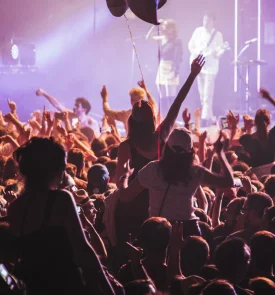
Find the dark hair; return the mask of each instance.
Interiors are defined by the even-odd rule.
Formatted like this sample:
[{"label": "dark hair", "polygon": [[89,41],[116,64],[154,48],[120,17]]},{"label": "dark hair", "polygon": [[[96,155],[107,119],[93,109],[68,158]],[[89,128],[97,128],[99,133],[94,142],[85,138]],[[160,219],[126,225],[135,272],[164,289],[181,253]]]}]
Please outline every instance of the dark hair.
[{"label": "dark hair", "polygon": [[274,295],[275,293],[275,283],[271,280],[265,277],[258,277],[251,279],[249,283],[249,289],[253,291],[254,293],[254,295]]},{"label": "dark hair", "polygon": [[115,145],[113,145],[109,150],[109,155],[111,160],[116,160],[118,156],[118,151],[119,145],[117,144]]},{"label": "dark hair", "polygon": [[258,129],[258,127],[268,127],[270,124],[270,115],[268,110],[266,109],[259,109],[256,113],[254,123],[255,121],[255,125]]},{"label": "dark hair", "polygon": [[272,197],[274,197],[275,195],[275,175],[270,175],[266,180],[264,184],[265,192],[271,196]]},{"label": "dark hair", "polygon": [[162,252],[166,250],[169,244],[170,237],[172,228],[171,224],[168,222],[166,218],[158,217],[151,217],[144,222],[141,227],[141,238],[144,249],[146,251],[149,253],[155,252],[156,253]]},{"label": "dark hair", "polygon": [[235,291],[234,287],[228,281],[222,280],[216,280],[212,282],[211,282],[202,290],[201,295],[236,295],[237,293]]},{"label": "dark hair", "polygon": [[264,213],[267,218],[268,224],[268,230],[271,231],[270,226],[272,221],[275,217],[275,206],[273,206],[265,210],[265,213]]},{"label": "dark hair", "polygon": [[195,275],[199,275],[199,273],[202,267],[207,264],[210,253],[209,245],[208,244],[202,237],[196,236],[188,236],[184,241],[181,251],[181,267],[182,271],[185,276]]},{"label": "dark hair", "polygon": [[117,139],[111,134],[110,134],[105,137],[105,141],[108,147],[112,146],[116,144],[117,144]]},{"label": "dark hair", "polygon": [[67,162],[75,165],[77,169],[77,175],[79,175],[84,166],[84,154],[81,149],[76,148],[72,148],[68,153],[67,158]]},{"label": "dark hair", "polygon": [[256,212],[259,218],[262,218],[264,214],[266,208],[272,207],[273,205],[273,201],[269,195],[265,193],[261,192],[256,192],[258,193],[254,193],[248,194],[246,201],[248,208],[248,209],[253,210]]},{"label": "dark hair", "polygon": [[14,158],[18,163],[21,174],[25,177],[25,181],[26,187],[40,188],[45,189],[55,177],[57,173],[65,169],[66,163],[66,155],[65,151],[62,146],[55,142],[53,139],[33,137],[32,139],[27,142],[13,153]]},{"label": "dark hair", "polygon": [[222,276],[232,276],[237,271],[235,270],[247,268],[249,263],[250,255],[250,250],[243,240],[238,238],[233,238],[228,240],[223,241],[216,249],[214,255],[214,260],[215,264],[219,271]]},{"label": "dark hair", "polygon": [[70,163],[69,162],[66,166],[65,170],[70,176],[74,178],[75,176],[76,178],[77,173],[77,169],[76,165]]},{"label": "dark hair", "polygon": [[159,162],[159,168],[165,182],[173,184],[177,184],[179,182],[183,182],[186,184],[191,178],[190,172],[190,168],[193,164],[194,157],[195,153],[193,149],[190,153],[186,152],[187,153],[179,153],[175,152],[166,144],[161,158]]},{"label": "dark hair", "polygon": [[75,101],[75,103],[77,103],[81,104],[84,109],[86,109],[85,113],[87,114],[89,113],[91,109],[91,105],[88,100],[82,97],[78,98]]},{"label": "dark hair", "polygon": [[106,155],[106,151],[107,145],[105,141],[106,140],[104,140],[100,138],[94,138],[94,139],[91,144],[91,148],[94,153],[96,157],[98,157]]},{"label": "dark hair", "polygon": [[94,130],[92,128],[88,127],[84,127],[80,129],[80,132],[87,137],[88,141],[91,142],[93,140],[94,136]]},{"label": "dark hair", "polygon": [[4,167],[3,174],[3,181],[10,179],[13,179],[17,177],[18,173],[18,166],[16,162],[13,158],[9,158],[6,162]]},{"label": "dark hair", "polygon": [[272,267],[274,260],[275,235],[270,232],[266,231],[259,231],[252,236],[250,245],[251,251],[251,264],[259,270],[264,270],[268,269],[268,270]]},{"label": "dark hair", "polygon": [[110,178],[110,179],[114,179],[116,173],[117,161],[118,160],[109,160],[109,161],[105,163],[105,165],[109,172]]},{"label": "dark hair", "polygon": [[213,280],[217,278],[219,274],[218,270],[215,265],[212,265],[211,264],[203,266],[199,274],[199,276],[206,280],[206,281]]},{"label": "dark hair", "polygon": [[212,242],[214,238],[213,228],[207,223],[205,222],[199,221],[199,226],[201,231],[202,237],[206,240],[209,245],[211,245]]},{"label": "dark hair", "polygon": [[156,121],[153,109],[150,103],[144,100],[142,100],[134,104],[133,108],[132,113],[128,120],[128,139],[131,145],[140,149],[145,150],[151,147],[153,140],[153,136],[155,132],[156,128]]},{"label": "dark hair", "polygon": [[236,162],[236,163],[232,165],[232,170],[234,171],[238,171],[244,173],[249,169],[249,167],[246,163],[240,161]]}]

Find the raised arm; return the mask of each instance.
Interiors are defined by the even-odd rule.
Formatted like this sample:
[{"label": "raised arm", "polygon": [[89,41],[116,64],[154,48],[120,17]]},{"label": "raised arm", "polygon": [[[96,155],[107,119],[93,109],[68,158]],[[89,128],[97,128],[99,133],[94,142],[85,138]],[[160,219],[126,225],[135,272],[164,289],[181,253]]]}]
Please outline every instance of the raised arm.
[{"label": "raised arm", "polygon": [[152,106],[155,114],[157,117],[158,111],[158,106],[156,101],[148,90],[144,81],[145,80],[142,80],[138,82],[139,87],[143,88],[145,90],[147,97],[148,100]]},{"label": "raised arm", "polygon": [[91,283],[91,290],[93,287],[95,281],[99,285],[101,290],[103,294],[115,294],[98,258],[94,250],[87,241],[84,233],[79,219],[76,212],[74,201],[72,195],[68,196],[68,193],[63,193],[58,199],[58,205],[60,214],[61,214],[65,229],[71,242],[75,257],[77,261],[82,268],[84,277],[88,287]]},{"label": "raised arm", "polygon": [[262,88],[260,89],[260,93],[262,97],[263,98],[264,98],[268,101],[275,107],[275,100],[266,89]]},{"label": "raised arm", "polygon": [[204,56],[200,55],[192,62],[191,68],[191,72],[185,83],[179,92],[176,98],[170,108],[166,117],[159,127],[160,135],[163,140],[166,141],[173,127],[177,117],[182,104],[190,90],[191,87],[195,79],[200,72],[205,62]]},{"label": "raised arm", "polygon": [[231,167],[226,158],[223,148],[223,144],[221,141],[222,133],[214,146],[220,162],[222,174],[220,175],[213,173],[208,170],[204,170],[203,184],[202,182],[203,185],[212,186],[219,188],[222,188],[233,187],[234,183],[233,173]]},{"label": "raised arm", "polygon": [[108,100],[108,94],[106,86],[105,85],[102,87],[101,94],[103,105],[103,110],[105,114],[109,119],[114,120],[120,121],[124,123],[127,121],[130,115],[129,111],[125,110],[119,110],[121,111],[113,110],[111,109]]},{"label": "raised arm", "polygon": [[61,112],[65,112],[66,111],[71,115],[73,115],[73,111],[71,110],[66,109],[56,98],[52,96],[42,89],[38,89],[36,92],[36,95],[39,96],[43,96],[48,100],[51,105]]}]

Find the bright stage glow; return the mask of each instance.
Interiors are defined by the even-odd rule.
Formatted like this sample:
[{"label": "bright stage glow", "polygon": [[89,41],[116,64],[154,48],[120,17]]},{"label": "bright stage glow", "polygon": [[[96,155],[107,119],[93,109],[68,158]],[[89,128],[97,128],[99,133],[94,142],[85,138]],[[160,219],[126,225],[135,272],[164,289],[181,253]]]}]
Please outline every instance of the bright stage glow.
[{"label": "bright stage glow", "polygon": [[19,49],[17,45],[15,44],[13,44],[11,50],[11,55],[14,60],[18,59],[19,55]]}]

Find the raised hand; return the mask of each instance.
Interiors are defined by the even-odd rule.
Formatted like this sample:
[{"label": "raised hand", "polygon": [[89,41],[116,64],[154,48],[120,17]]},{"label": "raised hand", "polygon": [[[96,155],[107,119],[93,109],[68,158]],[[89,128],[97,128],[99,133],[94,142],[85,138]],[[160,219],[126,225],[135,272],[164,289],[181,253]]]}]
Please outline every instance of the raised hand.
[{"label": "raised hand", "polygon": [[1,137],[0,138],[1,142],[6,143],[10,143],[14,141],[13,137],[10,135],[5,135]]},{"label": "raised hand", "polygon": [[108,94],[106,86],[104,85],[102,88],[101,92],[100,92],[103,102],[108,102]]},{"label": "raised hand", "polygon": [[241,176],[240,179],[242,183],[244,191],[247,193],[252,193],[252,186],[251,181],[249,176]]},{"label": "raised hand", "polygon": [[207,131],[205,131],[199,135],[199,141],[201,142],[205,142],[205,141],[207,137]]},{"label": "raised hand", "polygon": [[205,63],[205,57],[204,59],[203,55],[199,55],[196,59],[194,59],[191,65],[191,74],[194,74],[192,75],[197,76],[201,71],[201,70]]},{"label": "raised hand", "polygon": [[122,176],[123,175],[124,176],[129,177],[133,174],[134,170],[134,168],[130,168],[129,160],[124,164],[123,169],[124,167],[123,172]]},{"label": "raised hand", "polygon": [[66,137],[67,133],[66,129],[59,123],[56,125],[56,130],[59,132],[61,136]]},{"label": "raised hand", "polygon": [[134,265],[139,265],[143,256],[143,250],[140,248],[133,246],[130,242],[126,242],[126,252],[129,259]]},{"label": "raised hand", "polygon": [[9,113],[3,116],[5,122],[10,123],[14,122],[14,120],[16,120],[15,116],[11,113]]},{"label": "raised hand", "polygon": [[16,113],[16,103],[10,100],[10,98],[8,98],[7,103],[8,101],[8,105],[10,109],[11,113]]},{"label": "raised hand", "polygon": [[42,89],[40,88],[36,91],[36,95],[39,96],[43,96],[45,93],[46,92]]},{"label": "raised hand", "polygon": [[251,130],[254,126],[254,119],[250,116],[246,114],[243,116],[244,124],[244,128],[247,132],[247,130]]},{"label": "raised hand", "polygon": [[139,86],[140,87],[144,89],[146,91],[147,91],[146,84],[145,86],[145,82],[142,78],[142,80],[137,82]]},{"label": "raised hand", "polygon": [[263,99],[264,98],[270,100],[271,99],[271,95],[270,94],[266,89],[262,88],[260,88],[260,93]]},{"label": "raised hand", "polygon": [[218,139],[214,144],[214,149],[215,151],[218,155],[222,153],[221,152],[223,151],[224,143],[220,140],[222,140],[222,133],[221,131]]},{"label": "raised hand", "polygon": [[194,116],[200,118],[201,114],[201,109],[199,108],[197,108],[194,113]]},{"label": "raised hand", "polygon": [[240,118],[239,113],[236,117],[231,110],[230,112],[229,110],[228,116],[227,114],[227,119],[228,123],[231,128],[236,128],[238,125]]},{"label": "raised hand", "polygon": [[190,120],[191,120],[191,115],[188,111],[188,108],[185,108],[182,114],[182,118],[185,124],[189,124]]},{"label": "raised hand", "polygon": [[41,128],[40,124],[34,119],[30,119],[29,121],[28,119],[28,123],[32,128],[32,129],[36,130],[40,130]]}]

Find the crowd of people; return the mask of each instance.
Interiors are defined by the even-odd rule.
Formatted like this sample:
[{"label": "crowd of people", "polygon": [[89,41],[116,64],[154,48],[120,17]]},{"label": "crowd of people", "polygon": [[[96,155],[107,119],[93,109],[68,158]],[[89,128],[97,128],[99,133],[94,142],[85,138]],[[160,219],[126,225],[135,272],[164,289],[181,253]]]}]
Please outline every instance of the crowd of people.
[{"label": "crowd of people", "polygon": [[[190,130],[192,118],[184,101],[205,63],[204,57],[200,55],[192,62],[190,74],[171,105],[166,116],[162,118],[157,104],[142,80],[138,87],[130,90],[131,110],[112,110],[106,85],[101,89],[104,116],[101,127],[89,114],[91,106],[87,99],[77,97],[73,111],[62,106],[57,99],[42,89],[36,91],[39,100],[45,98],[58,110],[54,113],[45,109],[33,111],[28,122],[20,122],[15,101],[8,100],[10,113],[0,115],[0,294],[109,294],[144,295],[159,294],[182,295],[243,295],[247,294],[264,295],[275,294],[275,276],[273,271],[275,263],[275,165],[274,161],[275,145],[274,128],[270,128],[271,121],[268,109],[258,109],[254,119],[247,114],[243,116],[245,126],[240,126],[240,116],[230,111],[227,116],[228,129],[221,129],[215,142],[207,141],[207,131],[200,129],[200,109],[194,113],[195,130]],[[275,107],[275,101],[266,89],[261,89],[261,96]],[[124,138],[117,130],[116,121],[123,122],[128,135]],[[183,105],[184,109],[182,115],[183,127],[177,126],[176,120]]]}]

